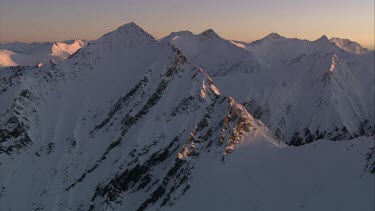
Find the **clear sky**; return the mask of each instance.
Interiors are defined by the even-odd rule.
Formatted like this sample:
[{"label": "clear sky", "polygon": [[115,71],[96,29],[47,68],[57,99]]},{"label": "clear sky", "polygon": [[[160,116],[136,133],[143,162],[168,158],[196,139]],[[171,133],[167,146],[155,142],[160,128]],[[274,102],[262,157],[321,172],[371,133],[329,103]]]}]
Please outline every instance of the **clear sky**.
[{"label": "clear sky", "polygon": [[224,38],[245,41],[250,41],[261,38],[270,33],[275,32],[287,37],[294,37],[315,40],[324,34],[330,37],[338,37],[352,39],[369,48],[374,48],[374,0],[0,0],[0,42],[23,41],[27,42],[38,41],[53,41],[80,38],[81,39],[94,39],[128,22],[135,22],[147,31],[158,38],[165,36],[173,31],[188,30],[197,33],[209,28],[213,29]]}]

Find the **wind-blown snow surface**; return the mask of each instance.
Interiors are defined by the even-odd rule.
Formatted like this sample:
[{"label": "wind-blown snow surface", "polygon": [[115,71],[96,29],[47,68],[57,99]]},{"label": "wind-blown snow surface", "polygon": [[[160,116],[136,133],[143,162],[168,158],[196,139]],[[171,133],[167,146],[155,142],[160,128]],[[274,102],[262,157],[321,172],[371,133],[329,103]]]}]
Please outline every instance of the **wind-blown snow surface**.
[{"label": "wind-blown snow surface", "polygon": [[49,63],[50,60],[53,60],[56,64],[64,60],[81,48],[85,45],[86,41],[78,40],[74,40],[72,41],[58,42],[52,43],[48,42],[36,43],[21,43],[17,42],[13,43],[0,44],[0,67],[15,66],[34,66]]},{"label": "wind-blown snow surface", "polygon": [[[281,139],[290,144],[299,145],[323,138],[334,140],[343,140],[364,135],[373,135],[375,131],[374,98],[375,87],[374,80],[374,52],[362,55],[356,55],[343,50],[327,39],[326,35],[315,41],[291,39],[273,33],[260,40],[249,43],[230,42],[217,36],[211,41],[209,45],[195,38],[200,35],[174,33],[164,39],[181,49],[188,59],[198,65],[203,66],[208,75],[212,76],[215,84],[225,94],[233,97],[245,106],[252,115],[265,123]],[[230,74],[217,74],[218,62],[232,58],[236,51],[245,54],[241,50],[251,52],[252,58],[236,56],[236,63],[243,64],[256,58],[256,64],[259,65],[258,71],[247,71],[243,67],[234,65],[230,70]],[[206,55],[219,55],[214,57]]]},{"label": "wind-blown snow surface", "polygon": [[38,68],[28,67],[1,68],[0,101],[0,210],[163,210],[231,208],[237,210],[256,208],[267,210],[278,207],[300,210],[302,206],[322,210],[333,207],[356,208],[367,210],[373,206],[374,191],[368,188],[373,182],[374,171],[372,137],[362,137],[348,142],[332,142],[322,140],[300,147],[289,147],[274,136],[274,132],[254,117],[233,97],[223,94],[205,72],[190,62],[180,51],[166,42],[159,41],[133,23],[122,26],[84,47],[60,64],[48,63]]}]

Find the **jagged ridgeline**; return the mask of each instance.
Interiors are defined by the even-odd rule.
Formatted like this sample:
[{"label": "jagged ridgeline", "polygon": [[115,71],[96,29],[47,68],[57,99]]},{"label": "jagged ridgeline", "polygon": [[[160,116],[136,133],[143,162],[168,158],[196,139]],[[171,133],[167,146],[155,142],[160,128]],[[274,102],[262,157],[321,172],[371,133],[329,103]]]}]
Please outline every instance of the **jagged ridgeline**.
[{"label": "jagged ridgeline", "polygon": [[[66,206],[71,209],[101,210],[118,206],[131,209],[143,210],[152,206],[170,206],[188,190],[193,168],[201,153],[213,154],[221,161],[250,133],[272,138],[271,134],[263,124],[253,119],[247,111],[230,97],[222,96],[211,80],[204,72],[188,62],[179,50],[165,43],[161,43],[134,24],[127,24],[97,40],[79,51],[61,65],[44,66],[38,69],[9,69],[8,81],[13,81],[3,90],[4,94],[12,93],[15,97],[4,114],[6,121],[2,122],[2,166],[12,168],[12,160],[22,160],[27,155],[23,170],[16,170],[16,176],[28,169],[30,179],[25,186],[30,185],[35,182],[33,178],[47,177],[44,184],[36,188],[26,188],[26,194],[32,194],[35,198],[19,206],[30,206],[34,209],[48,209],[51,205],[42,203],[43,199],[54,192],[59,192],[62,198],[58,200],[58,206]],[[12,191],[6,186],[2,200],[12,196]],[[75,196],[73,202],[67,198],[83,191],[87,193]],[[15,83],[20,80],[28,81],[28,85],[21,82]],[[29,168],[39,166],[38,171]]]},{"label": "jagged ridgeline", "polygon": [[[273,119],[279,110],[262,106],[265,102],[239,95],[245,93],[254,93],[243,80],[233,85],[233,78],[239,73],[246,81],[254,75],[265,79],[262,61],[247,51],[223,39],[211,29],[197,35],[186,32],[180,34],[193,37],[190,41],[208,42],[210,47],[217,46],[216,54],[191,56],[194,50],[185,49],[164,39],[158,40],[134,23],[128,23],[83,47],[64,61],[58,64],[51,62],[39,67],[16,67],[0,69],[0,210],[211,210],[274,210],[280,208],[287,210],[298,210],[302,206],[317,210],[324,207],[366,210],[371,206],[371,195],[366,188],[373,180],[374,167],[371,128],[373,122],[363,123],[364,132],[354,136],[345,136],[357,123],[343,129],[337,125],[340,142],[318,140],[329,136],[320,134],[311,140],[312,144],[291,148],[286,143],[298,145],[311,141],[294,144],[285,138],[301,128],[285,133],[291,126],[292,116],[285,120],[287,127],[275,127]],[[222,59],[211,65],[209,57],[217,54]],[[338,200],[346,195],[351,190],[352,202]],[[228,47],[232,53],[230,57],[218,51]],[[281,104],[291,113],[296,105]],[[235,89],[242,85],[247,88],[236,95]],[[223,90],[215,84],[217,79]],[[309,135],[314,135],[314,130],[310,129]],[[300,194],[309,190],[310,195]],[[325,95],[321,103],[327,103]],[[327,195],[332,197],[327,201]]]},{"label": "jagged ridgeline", "polygon": [[357,43],[335,38],[330,40],[325,35],[314,41],[287,38],[273,33],[262,39],[249,43],[225,40],[218,35],[212,30],[208,30],[196,35],[187,31],[175,32],[162,39],[163,42],[168,42],[178,47],[189,60],[203,69],[207,74],[211,76],[215,84],[223,94],[234,97],[238,101],[256,118],[261,120],[265,124],[276,134],[279,139],[290,145],[300,146],[323,138],[335,141],[352,139],[363,136],[371,136],[375,135],[374,94],[375,87],[374,78],[374,52],[369,52]]}]

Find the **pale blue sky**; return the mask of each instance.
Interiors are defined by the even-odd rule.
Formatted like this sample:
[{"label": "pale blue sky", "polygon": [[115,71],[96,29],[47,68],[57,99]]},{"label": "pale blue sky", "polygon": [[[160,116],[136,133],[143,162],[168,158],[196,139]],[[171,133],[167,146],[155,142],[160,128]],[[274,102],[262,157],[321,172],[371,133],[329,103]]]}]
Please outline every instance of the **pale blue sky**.
[{"label": "pale blue sky", "polygon": [[373,48],[374,42],[374,0],[238,0],[114,0],[0,0],[0,42],[19,41],[49,41],[79,38],[84,39],[95,39],[125,23],[133,21],[158,38],[166,35],[173,31],[188,30],[198,33],[208,28],[212,28],[224,38],[246,41],[250,41],[261,38],[270,33],[275,32],[288,37],[296,37],[314,40],[324,34],[330,37],[336,37],[348,38],[359,42],[365,46]]}]

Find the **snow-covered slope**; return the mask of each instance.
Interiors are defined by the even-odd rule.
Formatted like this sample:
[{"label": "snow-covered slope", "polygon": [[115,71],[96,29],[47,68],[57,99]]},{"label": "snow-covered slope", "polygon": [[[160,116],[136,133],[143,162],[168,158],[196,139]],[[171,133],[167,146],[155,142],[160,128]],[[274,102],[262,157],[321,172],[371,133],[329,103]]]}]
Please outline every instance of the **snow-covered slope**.
[{"label": "snow-covered slope", "polygon": [[358,164],[363,162],[364,156],[362,152],[371,147],[372,136],[371,139],[360,138],[352,141],[334,142],[326,140],[321,140],[311,144],[298,147],[278,148],[265,146],[253,142],[240,148],[227,159],[224,164],[209,156],[205,156],[196,168],[195,174],[198,179],[192,181],[191,189],[182,200],[178,201],[175,206],[162,210],[171,211],[210,210],[224,211],[229,210],[259,210],[266,211],[285,210],[289,211],[344,210],[350,211],[355,210],[373,210],[374,205],[374,176],[359,173],[364,167]]},{"label": "snow-covered slope", "polygon": [[[325,36],[313,41],[286,38],[273,32],[265,38],[249,43],[231,41],[236,45],[237,50],[242,49],[252,52],[257,61],[253,64],[260,65],[261,71],[245,72],[240,68],[231,68],[231,74],[223,75],[212,74],[211,68],[215,70],[217,61],[210,58],[203,53],[190,54],[193,49],[207,48],[204,44],[187,42],[182,44],[170,41],[181,49],[183,53],[187,52],[187,58],[195,61],[198,65],[205,66],[208,74],[212,76],[215,83],[223,93],[233,97],[244,105],[252,115],[261,120],[281,139],[291,145],[299,145],[323,138],[334,140],[343,140],[367,134],[371,136],[375,132],[374,111],[374,53],[357,56],[338,47]],[[221,54],[230,59],[233,50],[228,47],[223,47],[220,52],[215,50],[214,54]]]},{"label": "snow-covered slope", "polygon": [[[59,64],[48,63],[40,67],[14,67],[0,68],[0,164],[0,210],[214,210],[226,209],[243,210],[253,209],[270,210],[281,207],[290,210],[300,210],[301,206],[311,210],[322,210],[326,208],[350,210],[354,207],[363,210],[370,210],[373,205],[374,190],[365,188],[374,184],[373,176],[375,172],[373,137],[361,137],[355,140],[340,143],[323,140],[300,147],[289,146],[275,137],[274,132],[259,120],[254,118],[242,104],[238,103],[234,97],[224,94],[204,71],[189,61],[180,50],[164,41],[157,40],[134,23],[128,23],[87,45]],[[233,69],[227,74],[218,74],[217,78],[234,75]],[[243,68],[239,74],[248,74]],[[263,71],[255,71],[251,74],[259,74]]]},{"label": "snow-covered slope", "polygon": [[29,66],[36,65],[38,64],[35,58],[36,57],[30,56],[32,55],[18,54],[8,50],[0,50],[0,67],[15,66]]},{"label": "snow-covered slope", "polygon": [[349,52],[356,54],[364,54],[369,52],[368,49],[367,49],[363,47],[358,43],[354,41],[352,41],[348,39],[335,38],[331,38],[330,41],[334,43],[339,47]]},{"label": "snow-covered slope", "polygon": [[58,63],[64,60],[81,48],[88,42],[80,40],[72,40],[74,41],[69,41],[50,43],[51,42],[35,43],[21,43],[17,42],[13,43],[0,44],[0,66],[6,67],[7,66],[34,66],[40,64],[45,64],[52,60],[57,63]]}]

